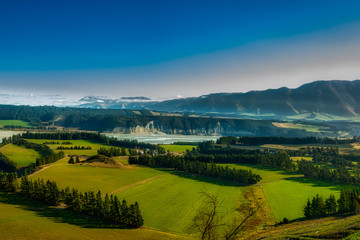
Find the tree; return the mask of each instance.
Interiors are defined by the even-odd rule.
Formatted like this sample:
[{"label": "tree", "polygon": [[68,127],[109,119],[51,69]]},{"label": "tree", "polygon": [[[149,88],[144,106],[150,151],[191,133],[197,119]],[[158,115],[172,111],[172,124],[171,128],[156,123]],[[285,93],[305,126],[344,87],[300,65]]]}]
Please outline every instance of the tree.
[{"label": "tree", "polygon": [[201,193],[202,203],[201,207],[197,211],[197,213],[193,220],[193,225],[190,230],[191,232],[195,232],[199,234],[202,240],[208,239],[206,240],[214,240],[219,239],[220,234],[219,229],[221,225],[221,218],[219,215],[219,210],[220,203],[218,197],[212,194],[203,192]]},{"label": "tree", "polygon": [[327,214],[335,214],[337,210],[337,205],[335,197],[333,194],[330,194],[329,199],[328,197],[325,201],[325,210]]},{"label": "tree", "polygon": [[[233,219],[232,223],[224,225],[226,226],[226,230],[223,234],[223,239],[228,240],[237,239],[238,236],[241,232],[246,226],[247,221],[255,215],[260,209],[262,204],[261,205],[255,204],[251,202],[241,204],[238,208],[235,209],[236,216]],[[286,219],[285,217],[284,220]]]},{"label": "tree", "polygon": [[309,199],[308,198],[307,203],[304,207],[303,211],[306,218],[310,218],[312,217],[311,204]]},{"label": "tree", "polygon": [[74,164],[75,162],[73,157],[71,156],[68,162],[70,164]]},{"label": "tree", "polygon": [[80,163],[80,161],[79,156],[76,156],[75,164],[76,163]]},{"label": "tree", "polygon": [[248,220],[254,216],[258,212],[262,205],[255,204],[251,202],[242,203],[240,206],[235,209],[235,214],[231,222],[223,222],[224,216],[220,216],[219,211],[221,204],[217,196],[209,193],[202,192],[201,195],[202,200],[202,204],[198,210],[196,215],[193,220],[193,226],[189,229],[193,232],[197,233],[202,240],[205,239],[209,240],[216,239],[222,239],[229,240],[236,239],[242,231],[247,225]]}]

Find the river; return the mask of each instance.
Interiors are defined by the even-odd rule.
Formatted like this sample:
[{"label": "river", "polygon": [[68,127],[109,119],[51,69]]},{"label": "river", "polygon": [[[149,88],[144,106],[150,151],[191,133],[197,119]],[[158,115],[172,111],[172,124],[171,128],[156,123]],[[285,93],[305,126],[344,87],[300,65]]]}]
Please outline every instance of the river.
[{"label": "river", "polygon": [[118,139],[125,139],[134,140],[134,139],[140,142],[142,142],[154,144],[170,144],[174,142],[198,142],[211,140],[215,141],[221,136],[212,136],[190,135],[163,135],[155,134],[151,135],[129,134],[106,133],[105,135],[109,137],[114,137]]}]

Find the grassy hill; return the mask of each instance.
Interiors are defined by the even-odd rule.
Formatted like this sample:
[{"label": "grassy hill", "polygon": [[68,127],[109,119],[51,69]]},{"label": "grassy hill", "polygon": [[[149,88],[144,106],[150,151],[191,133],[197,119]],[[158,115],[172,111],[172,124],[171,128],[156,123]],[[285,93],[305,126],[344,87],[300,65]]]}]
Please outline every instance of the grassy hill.
[{"label": "grassy hill", "polygon": [[36,158],[40,157],[39,153],[34,150],[21,147],[18,146],[13,144],[8,144],[0,148],[0,152],[1,152],[11,160],[15,162],[16,163],[18,167],[27,166],[32,163],[36,163]]}]

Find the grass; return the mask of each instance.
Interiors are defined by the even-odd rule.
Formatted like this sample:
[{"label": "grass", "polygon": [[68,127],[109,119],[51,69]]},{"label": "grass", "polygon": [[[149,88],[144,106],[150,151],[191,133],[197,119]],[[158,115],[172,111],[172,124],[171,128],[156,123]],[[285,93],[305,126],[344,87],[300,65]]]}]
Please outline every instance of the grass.
[{"label": "grass", "polygon": [[181,153],[185,153],[187,149],[188,150],[193,150],[191,149],[196,148],[196,146],[190,145],[175,145],[167,144],[165,145],[160,145],[167,151]]},{"label": "grass", "polygon": [[295,157],[291,157],[291,161],[292,160],[297,162],[303,160],[309,161],[312,161],[312,157],[302,156],[295,156],[297,157],[293,156]]},{"label": "grass", "polygon": [[[105,148],[109,148],[112,146],[105,145],[97,142],[86,140],[56,140],[36,139],[27,139],[27,141],[39,144],[43,144],[44,142],[59,141],[59,143],[66,142],[70,142],[73,144],[72,145],[52,144],[47,145],[56,153],[60,151],[64,151],[65,154],[76,155],[81,155],[92,156],[97,154],[97,150],[102,147]],[[89,150],[68,150],[70,149],[57,150],[57,147],[60,146],[68,147],[75,146],[89,146],[93,149]]]},{"label": "grass", "polygon": [[184,237],[172,234],[165,233],[145,228],[135,229],[118,229],[117,227],[98,219],[86,217],[82,215],[74,213],[68,210],[59,208],[50,208],[36,201],[33,201],[16,194],[8,194],[0,192],[0,239],[64,239],[75,240],[79,239],[90,240],[104,239],[108,240],[117,239],[132,239],[136,240],[147,239],[151,240],[172,239],[189,239]]},{"label": "grass", "polygon": [[28,122],[27,122],[20,120],[0,120],[0,127],[3,127],[9,125],[16,126],[20,126],[26,128],[30,128],[33,126]]},{"label": "grass", "polygon": [[238,202],[243,198],[242,193],[245,189],[244,187],[220,185],[210,181],[204,181],[200,178],[196,179],[173,175],[170,174],[165,176],[143,184],[127,189],[116,194],[120,199],[125,198],[131,202],[138,201],[145,221],[145,226],[165,231],[185,234],[192,225],[192,221],[202,201],[200,192],[212,193],[218,196],[222,202],[220,210],[222,214],[231,213]]},{"label": "grass", "polygon": [[360,236],[359,228],[360,220],[360,215],[355,216],[337,217],[330,217],[300,222],[296,222],[279,226],[277,227],[273,227],[252,236],[250,236],[246,239],[315,239],[337,239],[358,240]]},{"label": "grass", "polygon": [[326,198],[332,193],[338,198],[340,190],[343,186],[341,185],[330,184],[318,181],[314,181],[303,178],[294,178],[294,179],[275,182],[269,183],[262,186],[266,197],[273,211],[274,215],[277,220],[281,220],[285,217],[292,220],[304,217],[303,212],[303,207],[306,203],[307,199],[313,197],[317,194]]},{"label": "grass", "polygon": [[0,148],[0,152],[1,152],[11,160],[15,162],[16,162],[17,166],[21,167],[22,166],[27,166],[31,164],[29,163],[36,163],[36,158],[40,157],[39,153],[32,149],[23,148],[16,145],[10,144],[8,144]]},{"label": "grass", "polygon": [[166,170],[132,166],[126,166],[122,169],[112,168],[100,168],[82,165],[71,165],[67,164],[68,158],[60,160],[50,167],[32,176],[32,179],[40,178],[53,180],[57,182],[59,187],[63,188],[67,186],[75,187],[82,191],[99,189],[104,193],[116,192],[120,199],[124,198],[130,203],[138,201],[145,220],[145,226],[164,231],[186,234],[197,209],[201,202],[201,196],[200,192],[210,192],[218,195],[223,201],[222,212],[229,212],[236,207],[237,202],[242,198],[242,193],[245,188],[237,185],[222,181],[216,181],[212,179],[195,176]]},{"label": "grass", "polygon": [[81,165],[71,165],[67,163],[69,158],[65,158],[60,160],[50,167],[32,176],[33,179],[41,178],[56,181],[60,188],[64,188],[68,186],[75,187],[82,191],[93,190],[95,191],[100,190],[104,194],[139,181],[165,173],[149,168],[138,167],[110,168],[104,168]]},{"label": "grass", "polygon": [[325,127],[316,125],[304,124],[286,123],[273,122],[273,125],[280,128],[284,128],[297,129],[304,130],[308,132],[314,132],[318,133],[322,132],[326,132],[330,130],[329,127]]}]

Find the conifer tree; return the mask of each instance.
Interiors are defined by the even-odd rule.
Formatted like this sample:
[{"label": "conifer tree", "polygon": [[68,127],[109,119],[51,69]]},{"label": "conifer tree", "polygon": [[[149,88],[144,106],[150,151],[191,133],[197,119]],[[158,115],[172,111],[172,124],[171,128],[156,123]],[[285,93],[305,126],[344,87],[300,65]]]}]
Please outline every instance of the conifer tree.
[{"label": "conifer tree", "polygon": [[328,197],[325,201],[325,210],[327,214],[335,214],[337,210],[337,205],[335,197],[333,194],[330,194],[329,199]]},{"label": "conifer tree", "polygon": [[70,164],[74,164],[75,162],[73,157],[71,156],[68,162]]}]

